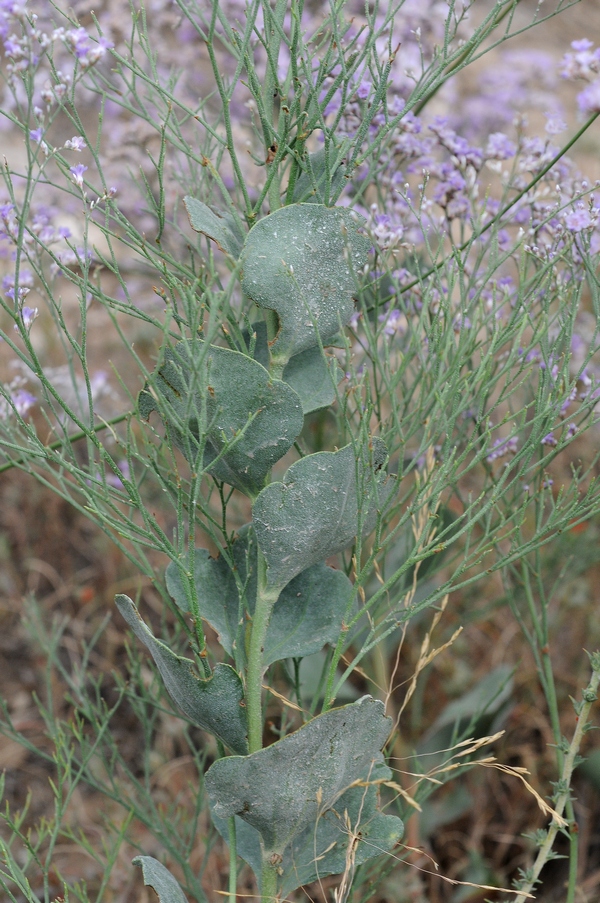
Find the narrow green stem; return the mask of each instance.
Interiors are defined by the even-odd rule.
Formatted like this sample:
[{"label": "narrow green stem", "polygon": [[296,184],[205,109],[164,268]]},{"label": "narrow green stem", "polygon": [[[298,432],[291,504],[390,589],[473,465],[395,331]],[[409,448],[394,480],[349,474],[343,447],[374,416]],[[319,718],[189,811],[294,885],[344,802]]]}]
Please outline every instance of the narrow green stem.
[{"label": "narrow green stem", "polygon": [[[93,429],[80,430],[62,439],[56,440],[45,447],[50,451],[58,450],[67,445],[85,438],[89,438],[91,433],[96,434],[110,427],[126,420],[132,415],[132,411],[127,411],[93,427]],[[27,453],[16,459],[8,462],[0,466],[0,474],[5,472],[13,468],[29,463],[32,458],[42,458],[44,453],[28,450]]]},{"label": "narrow green stem", "polygon": [[[287,0],[276,0],[275,9],[271,11],[270,6],[267,13],[267,3],[263,4],[265,16],[265,40],[267,51],[267,64],[263,86],[263,104],[266,118],[274,135],[278,131],[274,119],[274,100],[277,83],[277,68],[282,40],[281,32],[287,8]],[[271,211],[278,209],[281,205],[280,196],[280,180],[277,172],[272,180],[269,190],[269,202]],[[268,173],[271,166],[278,167],[277,161],[272,164],[267,164]],[[265,149],[268,155],[270,151],[269,144]]]},{"label": "narrow green stem", "polygon": [[263,719],[262,714],[262,691],[264,643],[271,613],[280,593],[280,588],[269,586],[267,582],[267,566],[262,552],[258,549],[257,565],[258,569],[257,580],[257,597],[251,627],[248,660],[246,672],[246,700],[249,734],[249,750],[251,754],[262,748]]},{"label": "narrow green stem", "polygon": [[[572,777],[583,736],[587,729],[591,708],[597,698],[598,687],[600,683],[600,654],[596,652],[591,657],[593,671],[589,684],[583,692],[583,701],[580,705],[577,723],[569,748],[565,756],[559,785],[562,789],[556,799],[554,808],[557,815],[561,817],[570,800],[571,786]],[[544,842],[540,848],[527,882],[512,903],[524,903],[537,882],[542,869],[550,857],[556,836],[561,827],[560,823],[554,818],[548,829]],[[571,869],[575,868],[571,860]]]},{"label": "narrow green stem", "polygon": [[228,887],[229,903],[236,903],[237,877],[237,852],[236,835],[235,816],[228,818],[228,833],[229,857],[229,878]]}]

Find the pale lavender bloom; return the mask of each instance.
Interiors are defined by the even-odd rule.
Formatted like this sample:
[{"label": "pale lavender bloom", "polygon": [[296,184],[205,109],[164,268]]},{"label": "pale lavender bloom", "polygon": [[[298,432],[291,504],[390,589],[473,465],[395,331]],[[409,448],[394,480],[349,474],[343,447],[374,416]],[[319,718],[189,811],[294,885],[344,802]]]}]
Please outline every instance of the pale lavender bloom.
[{"label": "pale lavender bloom", "polygon": [[565,416],[571,404],[575,399],[577,395],[577,388],[575,385],[563,403],[560,410],[561,416]]},{"label": "pale lavender bloom", "polygon": [[369,96],[371,92],[372,86],[371,82],[365,81],[361,81],[356,91],[356,96],[361,100],[366,100]]},{"label": "pale lavender bloom", "polygon": [[89,168],[83,164],[77,164],[76,166],[70,167],[70,171],[73,177],[73,180],[79,188],[83,188],[83,175]]},{"label": "pale lavender bloom", "polygon": [[493,442],[491,450],[486,459],[490,463],[501,457],[503,457],[509,454],[515,454],[518,447],[518,439],[514,436],[507,439],[499,438]]},{"label": "pale lavender bloom", "polygon": [[577,425],[574,423],[570,423],[567,430],[567,435],[570,439],[574,436],[577,431]]},{"label": "pale lavender bloom", "polygon": [[553,135],[562,133],[568,128],[567,124],[562,118],[558,112],[548,111],[545,114],[547,120],[545,130],[548,134]]},{"label": "pale lavender bloom", "polygon": [[588,209],[584,207],[578,209],[567,214],[564,219],[565,225],[568,230],[574,233],[580,232],[593,226],[594,222]]},{"label": "pale lavender bloom", "polygon": [[557,441],[552,432],[550,432],[543,437],[540,444],[553,447],[557,445]]},{"label": "pale lavender bloom", "polygon": [[114,44],[103,37],[99,38],[97,43],[93,41],[84,28],[79,28],[70,30],[64,33],[63,40],[71,46],[82,68],[86,69],[96,64]]},{"label": "pale lavender bloom", "polygon": [[587,39],[582,39],[571,43],[574,52],[565,54],[562,61],[559,70],[562,77],[572,79],[582,78],[588,80],[593,78],[600,68],[600,53],[598,49],[592,52],[593,42]]},{"label": "pale lavender bloom", "polygon": [[42,127],[36,128],[38,129],[30,130],[29,135],[30,139],[38,143],[38,144],[42,142],[44,131]]},{"label": "pale lavender bloom", "polygon": [[577,96],[577,100],[580,111],[585,114],[590,114],[600,112],[600,79],[597,79],[590,84]]},{"label": "pale lavender bloom", "polygon": [[23,417],[27,414],[29,410],[37,401],[36,397],[24,389],[17,389],[11,394],[12,402],[18,415]]},{"label": "pale lavender bloom", "polygon": [[84,138],[80,136],[75,136],[71,139],[69,139],[65,142],[64,147],[66,149],[71,149],[80,152],[85,149],[86,146]]},{"label": "pale lavender bloom", "polygon": [[508,159],[514,156],[516,152],[516,145],[511,141],[507,137],[503,132],[494,132],[489,137],[485,151],[485,155],[487,159],[503,160]]},{"label": "pale lavender bloom", "polygon": [[384,333],[389,336],[393,336],[397,333],[403,334],[406,329],[406,317],[398,309],[394,309],[386,313],[378,316],[379,321],[385,323],[384,329]]},{"label": "pale lavender bloom", "polygon": [[[23,306],[20,314],[24,328],[29,331],[33,323],[39,314],[38,308],[31,308],[27,306]],[[14,329],[18,332],[20,331],[19,326],[15,323]]]},{"label": "pale lavender bloom", "polygon": [[554,483],[553,479],[549,477],[546,477],[544,481],[543,480],[542,488],[546,489],[552,487]]}]

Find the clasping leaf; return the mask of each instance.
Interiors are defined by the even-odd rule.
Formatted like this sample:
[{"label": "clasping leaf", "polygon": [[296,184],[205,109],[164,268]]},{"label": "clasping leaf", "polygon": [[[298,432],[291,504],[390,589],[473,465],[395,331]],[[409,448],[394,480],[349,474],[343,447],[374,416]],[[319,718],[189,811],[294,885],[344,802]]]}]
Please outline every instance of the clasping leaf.
[{"label": "clasping leaf", "polygon": [[358,231],[360,221],[346,208],[307,203],[290,205],[277,210],[257,223],[248,234],[241,257],[243,290],[259,307],[274,310],[279,318],[279,330],[270,347],[273,360],[283,364],[298,352],[329,342],[349,321],[354,309],[353,299],[357,289],[357,274],[364,266],[372,242]]},{"label": "clasping leaf", "polygon": [[203,680],[196,675],[193,661],[176,655],[163,643],[155,638],[139,614],[133,602],[125,595],[118,595],[115,600],[117,607],[135,634],[150,651],[172,699],[195,724],[218,737],[232,750],[243,756],[247,751],[247,724],[242,683],[236,671],[228,665],[217,664],[210,678]]}]

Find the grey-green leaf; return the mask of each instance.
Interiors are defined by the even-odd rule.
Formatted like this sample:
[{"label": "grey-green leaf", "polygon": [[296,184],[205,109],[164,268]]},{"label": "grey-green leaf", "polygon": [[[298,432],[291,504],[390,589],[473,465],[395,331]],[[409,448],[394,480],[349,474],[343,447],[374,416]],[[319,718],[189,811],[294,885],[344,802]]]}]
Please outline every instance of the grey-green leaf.
[{"label": "grey-green leaf", "polygon": [[187,903],[186,899],[178,883],[168,869],[157,860],[149,856],[138,856],[131,861],[135,865],[139,865],[142,869],[144,884],[153,888],[158,896],[160,903]]},{"label": "grey-green leaf", "polygon": [[[320,347],[314,347],[293,356],[284,368],[282,380],[292,387],[300,398],[304,415],[319,410],[332,404],[336,396],[335,388],[340,381],[343,374],[335,359],[324,354]],[[251,325],[255,336],[254,359],[268,369],[270,365],[270,360],[266,324],[262,322],[257,322]],[[245,339],[249,342],[248,334],[244,333]]]},{"label": "grey-green leaf", "polygon": [[241,756],[247,753],[247,724],[242,683],[236,671],[228,665],[218,663],[209,679],[203,681],[195,673],[195,665],[191,660],[176,655],[163,643],[155,638],[139,614],[133,602],[126,595],[118,595],[115,600],[117,607],[137,637],[141,640],[151,653],[168,691],[173,700],[194,723],[220,738],[232,750]]},{"label": "grey-green leaf", "polygon": [[282,482],[271,483],[258,495],[253,508],[253,521],[258,542],[267,562],[267,578],[270,585],[283,587],[299,572],[347,547],[362,527],[363,534],[370,532],[376,524],[377,516],[394,487],[394,480],[379,471],[386,457],[385,444],[375,438],[356,461],[354,449],[351,444],[336,452],[322,452],[307,456],[291,466],[285,474]]},{"label": "grey-green leaf", "polygon": [[[383,814],[378,809],[379,798],[378,783],[390,779],[393,775],[388,767],[379,763],[367,773],[359,786],[352,787],[340,796],[329,810],[321,813],[317,822],[295,836],[284,852],[281,866],[280,892],[283,899],[298,887],[327,876],[343,873],[347,863],[348,845],[354,841],[352,852],[355,867],[391,849],[402,838],[404,826],[400,818]],[[254,870],[260,889],[261,869],[260,835],[257,830],[237,816],[235,816],[237,853]],[[228,822],[216,816],[213,810],[211,814],[215,825],[224,838],[228,840]]]},{"label": "grey-green leaf", "polygon": [[222,819],[237,815],[257,830],[262,838],[266,860],[274,854],[282,856],[286,848],[296,836],[316,825],[317,821],[353,783],[382,760],[381,750],[391,729],[392,720],[385,716],[383,703],[367,696],[354,703],[328,712],[313,719],[294,733],[266,748],[246,757],[229,757],[216,761],[206,773],[205,784],[214,813]]},{"label": "grey-green leaf", "polygon": [[326,876],[343,873],[349,860],[357,866],[392,849],[403,835],[404,827],[402,820],[395,816],[385,815],[378,810],[379,795],[377,782],[391,780],[392,772],[383,764],[378,764],[362,777],[362,783],[346,791],[329,810],[323,812],[317,823],[296,836],[284,854],[281,894],[283,899],[296,888]]},{"label": "grey-green leaf", "polygon": [[366,262],[371,242],[358,231],[360,221],[346,208],[325,206],[321,204],[294,204],[279,209],[258,222],[247,236],[242,255],[242,289],[259,307],[275,310],[279,319],[279,330],[270,348],[273,359],[284,363],[299,352],[328,342],[351,318],[353,311],[353,299],[357,289],[357,274]]},{"label": "grey-green leaf", "polygon": [[184,203],[193,229],[205,235],[211,240],[215,242],[222,251],[235,259],[239,258],[244,241],[244,235],[234,218],[226,214],[216,212],[202,202],[190,196],[185,196]]},{"label": "grey-green leaf", "polygon": [[[324,203],[331,194],[337,195],[341,192],[345,179],[345,166],[341,162],[334,170],[332,165],[337,153],[334,147],[327,148],[323,147],[315,153],[308,155],[304,162],[305,169],[299,176],[294,187],[294,202]],[[329,181],[327,172],[329,165]]]},{"label": "grey-green leaf", "polygon": [[[327,643],[334,643],[340,632],[344,615],[348,608],[353,594],[352,584],[344,573],[319,563],[298,574],[283,590],[273,610],[266,635],[263,660],[266,665],[285,658],[307,656],[319,650]],[[195,549],[194,577],[200,614],[218,631],[220,643],[234,659],[238,668],[245,667],[244,633],[246,624],[246,613],[253,615],[256,597],[257,546],[252,529],[246,526],[232,546],[233,561],[240,588],[233,572],[223,557],[211,558],[206,550]],[[173,561],[166,570],[166,583],[170,594],[183,611],[189,611],[189,604],[180,569]],[[242,600],[238,589],[242,588]]]},{"label": "grey-green leaf", "polygon": [[210,345],[198,340],[188,343],[181,342],[166,351],[164,362],[139,397],[139,413],[146,420],[155,409],[165,421],[174,442],[193,467],[197,467],[197,458],[203,448],[205,466],[218,478],[252,497],[257,495],[273,465],[287,452],[303,428],[303,413],[300,398],[289,385],[271,377],[264,367],[244,354]]}]

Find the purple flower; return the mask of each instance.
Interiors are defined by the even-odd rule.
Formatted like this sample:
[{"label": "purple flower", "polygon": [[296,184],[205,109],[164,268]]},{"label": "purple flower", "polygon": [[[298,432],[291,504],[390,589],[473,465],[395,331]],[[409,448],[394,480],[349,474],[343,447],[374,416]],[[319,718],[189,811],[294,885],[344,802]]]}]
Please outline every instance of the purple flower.
[{"label": "purple flower", "polygon": [[508,159],[514,156],[516,152],[516,145],[511,141],[507,137],[503,132],[494,132],[489,137],[485,151],[485,155],[487,159],[503,160]]},{"label": "purple flower", "polygon": [[564,219],[565,225],[568,230],[574,233],[580,232],[593,226],[594,222],[588,209],[582,207],[567,214]]},{"label": "purple flower", "polygon": [[545,130],[549,135],[559,134],[566,130],[568,127],[566,123],[557,111],[547,111],[545,114],[547,120]]},{"label": "purple flower", "polygon": [[394,309],[385,314],[379,315],[379,321],[385,323],[384,328],[384,333],[389,336],[393,336],[397,333],[403,334],[405,332],[407,324],[406,317],[398,309]]},{"label": "purple flower", "polygon": [[372,86],[370,82],[366,81],[361,81],[356,91],[356,96],[361,100],[366,100],[369,96],[371,92]]},{"label": "purple flower", "polygon": [[[38,308],[31,308],[27,306],[24,306],[21,311],[21,317],[24,328],[29,331],[34,321],[38,316],[39,313]],[[15,323],[14,329],[19,333],[19,326]]]},{"label": "purple flower", "polygon": [[590,114],[600,112],[600,79],[597,79],[590,84],[577,96],[577,100],[580,111],[585,114]]},{"label": "purple flower", "polygon": [[73,180],[79,188],[83,188],[83,175],[89,168],[83,164],[77,164],[76,166],[70,167],[70,171],[73,177]]},{"label": "purple flower", "polygon": [[509,454],[515,454],[517,450],[518,446],[517,438],[514,436],[507,439],[499,438],[493,442],[491,450],[486,459],[490,463],[501,457],[503,457]]},{"label": "purple flower", "polygon": [[38,143],[38,144],[42,142],[44,131],[42,127],[36,128],[38,129],[30,130],[29,135],[30,139]]},{"label": "purple flower", "polygon": [[553,447],[557,445],[557,441],[552,432],[550,432],[543,437],[540,444],[551,446]]},{"label": "purple flower", "polygon": [[36,403],[37,400],[35,396],[23,389],[16,389],[12,394],[12,402],[18,415],[24,417],[32,406]]},{"label": "purple flower", "polygon": [[79,136],[75,136],[71,139],[69,139],[65,142],[64,147],[66,149],[71,149],[80,152],[86,148],[84,137]]}]

